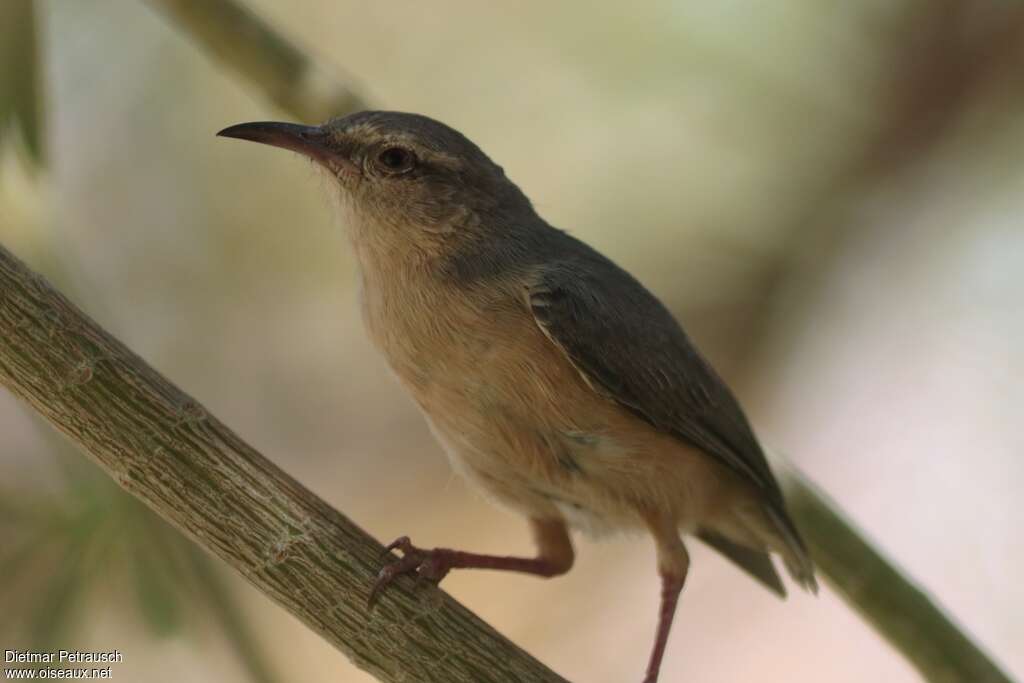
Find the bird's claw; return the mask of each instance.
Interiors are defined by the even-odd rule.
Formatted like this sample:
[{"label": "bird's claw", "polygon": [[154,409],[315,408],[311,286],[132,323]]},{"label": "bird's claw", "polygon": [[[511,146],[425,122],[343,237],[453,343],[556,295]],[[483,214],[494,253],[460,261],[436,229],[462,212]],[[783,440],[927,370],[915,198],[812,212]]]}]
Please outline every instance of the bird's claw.
[{"label": "bird's claw", "polygon": [[380,554],[378,558],[382,561],[387,557],[395,550],[401,550],[403,554],[408,554],[410,549],[414,549],[411,543],[411,539],[407,536],[401,536],[396,539],[386,546]]},{"label": "bird's claw", "polygon": [[417,583],[425,579],[435,584],[439,583],[447,574],[451,567],[447,552],[440,548],[426,550],[415,547],[408,536],[403,536],[396,539],[385,548],[381,555],[382,560],[396,550],[402,553],[401,557],[381,568],[368,598],[368,608],[372,609],[378,600],[382,591],[400,575],[415,573]]}]

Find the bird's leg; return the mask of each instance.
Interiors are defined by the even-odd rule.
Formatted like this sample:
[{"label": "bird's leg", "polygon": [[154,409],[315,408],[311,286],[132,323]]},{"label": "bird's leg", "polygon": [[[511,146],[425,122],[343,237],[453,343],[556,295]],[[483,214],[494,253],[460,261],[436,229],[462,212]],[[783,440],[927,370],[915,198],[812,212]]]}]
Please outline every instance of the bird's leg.
[{"label": "bird's leg", "polygon": [[659,523],[650,525],[657,545],[659,571],[662,583],[659,617],[656,634],[648,665],[644,683],[656,683],[676,610],[678,599],[686,579],[689,566],[689,557],[674,523]]},{"label": "bird's leg", "polygon": [[420,579],[426,579],[436,583],[440,582],[451,569],[476,568],[523,572],[550,578],[568,572],[574,562],[574,553],[568,531],[562,519],[531,519],[530,523],[538,553],[536,557],[530,558],[488,555],[465,552],[445,548],[421,549],[413,545],[408,537],[401,537],[387,547],[386,552],[400,550],[403,556],[382,568],[371,591],[368,603],[372,608],[381,591],[399,575],[413,573]]}]

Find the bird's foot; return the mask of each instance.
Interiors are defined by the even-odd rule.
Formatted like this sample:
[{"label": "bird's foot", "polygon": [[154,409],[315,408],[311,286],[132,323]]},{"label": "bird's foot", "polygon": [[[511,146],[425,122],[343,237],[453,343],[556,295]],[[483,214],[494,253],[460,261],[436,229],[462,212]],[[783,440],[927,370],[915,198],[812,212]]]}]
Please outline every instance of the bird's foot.
[{"label": "bird's foot", "polygon": [[451,568],[451,551],[442,548],[422,549],[413,545],[409,537],[403,535],[388,545],[382,555],[382,559],[395,550],[399,550],[403,556],[382,567],[368,599],[368,607],[372,608],[385,588],[399,576],[405,574],[415,574],[417,581],[428,580],[436,585],[447,575]]}]

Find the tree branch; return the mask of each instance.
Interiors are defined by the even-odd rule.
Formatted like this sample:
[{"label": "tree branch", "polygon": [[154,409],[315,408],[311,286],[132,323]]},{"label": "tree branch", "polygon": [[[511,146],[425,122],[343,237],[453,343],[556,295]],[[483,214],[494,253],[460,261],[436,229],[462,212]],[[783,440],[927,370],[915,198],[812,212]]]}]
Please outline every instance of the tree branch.
[{"label": "tree branch", "polygon": [[837,593],[883,637],[903,654],[927,681],[934,683],[1011,683],[1010,679],[942,610],[932,599],[876,550],[843,515],[832,501],[791,466],[776,467],[790,509],[808,545],[817,567]]},{"label": "tree branch", "polygon": [[176,23],[204,51],[240,76],[282,109],[308,123],[321,123],[333,117],[369,108],[365,100],[346,85],[335,69],[309,55],[242,5],[230,0],[148,0],[150,4]]},{"label": "tree branch", "polygon": [[440,590],[402,577],[386,591],[373,613],[366,609],[367,593],[381,565],[381,544],[261,455],[188,396],[85,315],[40,277],[0,246],[0,382],[70,438],[123,487],[208,550],[236,569],[251,583],[345,653],[356,664],[383,681],[417,681],[447,683],[560,682],[564,681]]}]

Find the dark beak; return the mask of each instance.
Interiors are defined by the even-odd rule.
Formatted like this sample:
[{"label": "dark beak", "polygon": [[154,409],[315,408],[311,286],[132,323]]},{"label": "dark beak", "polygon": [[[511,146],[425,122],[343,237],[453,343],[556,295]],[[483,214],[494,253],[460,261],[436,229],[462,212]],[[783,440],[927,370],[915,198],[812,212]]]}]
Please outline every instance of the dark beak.
[{"label": "dark beak", "polygon": [[252,122],[230,126],[218,132],[218,136],[241,139],[278,147],[300,153],[320,163],[334,171],[344,170],[357,173],[358,169],[348,157],[332,148],[328,133],[321,127],[278,122]]}]

